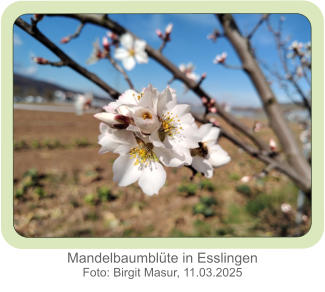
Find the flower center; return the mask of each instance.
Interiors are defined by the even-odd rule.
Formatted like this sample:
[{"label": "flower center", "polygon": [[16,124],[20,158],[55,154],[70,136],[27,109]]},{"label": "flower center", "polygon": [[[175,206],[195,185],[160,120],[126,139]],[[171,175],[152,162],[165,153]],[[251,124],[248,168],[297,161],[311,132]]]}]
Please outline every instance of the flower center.
[{"label": "flower center", "polygon": [[129,55],[133,57],[135,56],[135,50],[133,49],[129,49]]},{"label": "flower center", "polygon": [[142,114],[142,118],[145,120],[148,119],[152,119],[152,116],[150,112],[145,112]]},{"label": "flower center", "polygon": [[153,151],[153,144],[151,143],[144,143],[141,139],[137,138],[136,139],[138,143],[138,146],[133,148],[129,151],[130,159],[135,159],[134,165],[139,165],[142,167],[146,167],[150,165],[151,163],[159,161],[157,156],[156,155]]},{"label": "flower center", "polygon": [[183,129],[180,125],[180,120],[177,115],[178,114],[173,115],[173,113],[168,112],[164,114],[163,115],[161,119],[161,127],[159,130],[159,136],[161,141],[163,141],[165,139],[166,135],[170,137],[180,134],[180,130],[184,130]]}]

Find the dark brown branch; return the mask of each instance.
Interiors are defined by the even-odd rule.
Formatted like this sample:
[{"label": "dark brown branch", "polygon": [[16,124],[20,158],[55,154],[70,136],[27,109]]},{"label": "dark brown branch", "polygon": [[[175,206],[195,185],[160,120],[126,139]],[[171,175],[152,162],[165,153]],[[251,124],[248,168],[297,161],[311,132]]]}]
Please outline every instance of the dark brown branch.
[{"label": "dark brown branch", "polygon": [[304,186],[310,189],[311,185],[311,171],[310,166],[303,156],[287,123],[283,116],[275,96],[270,87],[252,52],[250,43],[248,39],[242,36],[234,19],[231,14],[221,14],[217,16],[224,30],[225,34],[237,53],[247,74],[252,82],[258,93],[273,130],[277,136],[287,157],[289,164],[297,171]]},{"label": "dark brown branch", "polygon": [[120,95],[120,93],[111,87],[98,77],[98,76],[84,68],[67,55],[51,41],[35,27],[36,28],[32,28],[32,26],[27,23],[20,18],[18,18],[14,23],[27,33],[36,39],[49,49],[56,55],[69,67],[80,74],[89,79],[109,94],[113,99],[117,99]]},{"label": "dark brown branch", "polygon": [[[197,95],[201,98],[206,97],[209,101],[213,98],[205,91],[193,80],[187,78],[185,74],[179,70],[179,68],[162,55],[159,51],[154,49],[147,44],[146,47],[146,51],[149,56],[154,59],[165,68],[173,75],[173,80],[177,79],[181,81],[185,84],[187,88],[191,90]],[[102,16],[93,14],[68,14],[60,15],[50,14],[47,16],[61,16],[76,19],[82,22],[86,23],[90,23],[106,28],[110,30],[118,35],[121,35],[127,32],[136,37],[134,34],[128,31],[118,23],[112,20],[108,16],[104,19]],[[233,116],[225,111],[216,103],[215,106],[217,108],[219,116],[223,118],[226,122],[245,135],[256,145],[261,149],[267,150],[268,148],[266,144],[255,136],[251,131],[251,130]]]},{"label": "dark brown branch", "polygon": [[66,66],[66,63],[62,61],[52,62],[54,61],[48,61],[48,59],[46,63],[37,63],[40,65],[48,65],[56,67],[61,67]]}]

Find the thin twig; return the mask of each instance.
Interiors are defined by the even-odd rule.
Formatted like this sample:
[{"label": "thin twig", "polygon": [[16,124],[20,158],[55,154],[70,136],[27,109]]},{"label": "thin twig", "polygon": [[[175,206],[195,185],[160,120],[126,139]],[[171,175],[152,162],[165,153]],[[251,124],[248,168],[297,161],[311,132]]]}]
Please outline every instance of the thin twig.
[{"label": "thin twig", "polygon": [[74,31],[76,32],[63,38],[66,41],[62,42],[64,41],[60,41],[63,43],[67,43],[71,41],[72,39],[77,38],[80,34],[85,25],[85,23],[81,22],[79,26],[78,26],[76,31]]},{"label": "thin twig", "polygon": [[114,58],[113,59],[109,53],[107,56],[107,58],[111,63],[115,69],[121,73],[131,89],[134,89],[134,86],[129,77],[123,68],[116,62]]},{"label": "thin twig", "polygon": [[269,16],[269,14],[264,14],[257,23],[253,29],[246,37],[247,39],[251,39],[255,33],[258,29]]}]

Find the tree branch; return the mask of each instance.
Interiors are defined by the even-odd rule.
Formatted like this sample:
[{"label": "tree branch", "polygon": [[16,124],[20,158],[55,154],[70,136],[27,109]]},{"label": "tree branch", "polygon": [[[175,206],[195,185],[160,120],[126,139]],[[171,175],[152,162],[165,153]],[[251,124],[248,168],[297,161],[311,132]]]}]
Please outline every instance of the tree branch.
[{"label": "tree branch", "polygon": [[[158,51],[153,48],[147,44],[146,47],[146,51],[148,55],[159,63],[173,75],[172,81],[177,79],[181,81],[200,98],[205,97],[210,101],[213,98],[205,91],[193,80],[187,78],[185,74],[179,70],[179,68],[171,62]],[[112,20],[108,17],[104,18],[102,16],[93,14],[50,14],[46,16],[61,16],[76,19],[85,23],[90,23],[106,28],[110,30],[118,35],[121,35],[127,32],[136,37],[135,35],[116,22]],[[266,143],[257,138],[251,131],[251,130],[233,116],[225,111],[215,102],[215,107],[217,108],[219,116],[223,118],[226,122],[248,137],[252,142],[260,148],[267,151],[268,147]]]},{"label": "tree branch", "polygon": [[311,187],[311,171],[310,166],[302,154],[289,127],[282,114],[282,112],[277,102],[276,98],[269,85],[253,54],[249,40],[242,36],[234,19],[231,14],[222,14],[217,15],[227,37],[233,46],[242,62],[245,71],[249,77],[257,91],[263,104],[264,109],[268,117],[271,126],[278,138],[287,157],[289,163],[300,175],[304,181],[304,185]]},{"label": "tree branch", "polygon": [[120,93],[108,85],[101,79],[96,75],[94,73],[90,72],[86,69],[77,63],[71,58],[67,55],[43,34],[36,27],[32,28],[32,26],[27,23],[20,18],[18,18],[14,23],[27,33],[36,39],[49,49],[56,55],[69,67],[80,74],[94,82],[94,83],[100,87],[110,95],[113,99],[117,99],[120,95]]},{"label": "tree branch", "polygon": [[[290,81],[294,87],[301,97],[305,106],[309,113],[309,114],[311,118],[311,106],[309,100],[299,85],[293,77],[292,78],[293,74],[290,71],[287,64],[285,54],[285,49],[281,40],[281,27],[279,24],[279,31],[275,31],[272,27],[270,22],[268,18],[266,22],[269,30],[273,35],[276,42],[279,58],[282,64],[284,70],[286,74],[289,78],[288,81]],[[280,24],[282,23],[280,20]]]}]

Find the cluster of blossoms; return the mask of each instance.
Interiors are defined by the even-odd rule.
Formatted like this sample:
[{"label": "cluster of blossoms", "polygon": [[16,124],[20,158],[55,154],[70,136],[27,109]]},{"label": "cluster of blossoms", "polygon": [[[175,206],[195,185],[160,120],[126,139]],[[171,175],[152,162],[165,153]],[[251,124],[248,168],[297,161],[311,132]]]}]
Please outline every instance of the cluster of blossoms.
[{"label": "cluster of blossoms", "polygon": [[302,66],[310,66],[311,47],[311,43],[309,42],[305,43],[294,41],[293,41],[289,47],[289,53],[287,56],[287,58],[291,59],[295,59],[297,57],[300,59]]},{"label": "cluster of blossoms", "polygon": [[217,167],[229,162],[231,157],[216,143],[219,135],[219,129],[211,124],[206,124],[198,128],[193,117],[190,112],[190,105],[177,104],[175,91],[168,87],[162,93],[150,85],[140,93],[133,90],[128,90],[115,101],[104,107],[105,112],[95,114],[96,118],[102,121],[100,125],[100,133],[98,141],[101,146],[100,153],[112,152],[119,154],[113,165],[113,180],[117,182],[119,186],[127,186],[137,181],[143,192],[149,195],[158,194],[161,187],[165,184],[166,174],[164,167],[178,167],[186,165],[190,165],[196,170],[211,179],[213,173],[213,167]]}]

